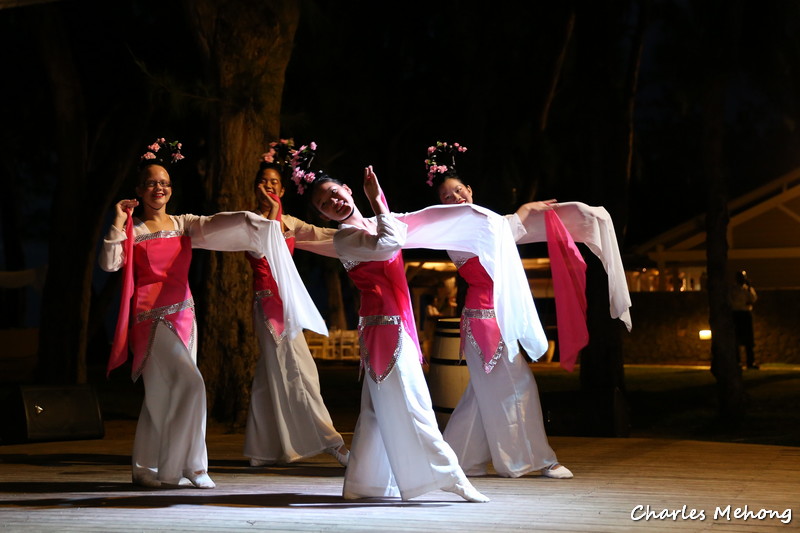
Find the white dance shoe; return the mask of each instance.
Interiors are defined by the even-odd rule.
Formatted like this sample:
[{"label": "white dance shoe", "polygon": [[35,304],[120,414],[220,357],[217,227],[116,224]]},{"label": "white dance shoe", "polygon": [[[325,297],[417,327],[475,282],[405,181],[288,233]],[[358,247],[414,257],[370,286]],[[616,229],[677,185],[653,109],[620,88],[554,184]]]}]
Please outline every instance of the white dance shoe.
[{"label": "white dance shoe", "polygon": [[545,477],[559,479],[568,479],[574,477],[572,472],[567,468],[559,463],[555,463],[546,468],[541,470],[541,475]]},{"label": "white dance shoe", "polygon": [[212,489],[216,487],[216,485],[210,477],[206,471],[200,471],[196,472],[184,472],[184,476],[197,488],[204,489]]},{"label": "white dance shoe", "polygon": [[332,447],[325,450],[325,452],[334,457],[340,464],[342,466],[346,467],[349,461],[350,451],[346,449],[344,454],[339,451],[345,445],[342,445],[338,447]]},{"label": "white dance shoe", "polygon": [[492,501],[480,492],[465,478],[463,480],[450,487],[442,489],[442,490],[456,494],[469,502],[476,503],[484,503]]}]

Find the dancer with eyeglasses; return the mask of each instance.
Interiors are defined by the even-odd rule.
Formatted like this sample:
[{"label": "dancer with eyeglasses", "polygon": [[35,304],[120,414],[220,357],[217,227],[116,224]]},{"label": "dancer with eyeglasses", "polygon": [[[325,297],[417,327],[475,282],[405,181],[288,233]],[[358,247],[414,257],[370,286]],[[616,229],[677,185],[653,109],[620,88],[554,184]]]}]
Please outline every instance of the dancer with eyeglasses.
[{"label": "dancer with eyeglasses", "polygon": [[[206,216],[168,214],[167,207],[172,194],[172,182],[168,168],[182,160],[181,144],[160,138],[148,147],[139,164],[137,194],[140,199],[125,199],[116,203],[114,221],[105,239],[99,258],[100,266],[108,272],[123,269],[123,284],[120,310],[107,373],[127,362],[129,349],[132,354],[132,378],[144,380],[145,395],[135,434],[132,457],[132,479],[134,484],[151,488],[191,486],[203,489],[215,488],[215,484],[208,474],[208,459],[205,439],[206,423],[206,398],[204,381],[197,367],[197,330],[193,300],[188,280],[193,248],[221,251],[253,251],[266,257],[278,282],[292,289],[286,297],[292,304],[285,312],[294,335],[302,326],[326,334],[325,325],[299,278],[285,244],[279,224],[249,212],[229,212]],[[132,210],[139,206],[142,211],[135,217]]]}]

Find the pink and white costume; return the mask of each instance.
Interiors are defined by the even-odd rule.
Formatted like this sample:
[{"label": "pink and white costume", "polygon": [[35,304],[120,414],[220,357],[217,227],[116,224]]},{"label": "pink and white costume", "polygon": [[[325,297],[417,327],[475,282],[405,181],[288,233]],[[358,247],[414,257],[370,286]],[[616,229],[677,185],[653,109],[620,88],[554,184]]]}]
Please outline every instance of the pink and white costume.
[{"label": "pink and white costume", "polygon": [[461,352],[469,368],[470,380],[444,431],[444,438],[454,449],[467,475],[484,475],[490,460],[497,474],[507,477],[518,477],[532,471],[544,469],[558,462],[555,453],[549,445],[545,431],[538,389],[533,375],[523,357],[510,358],[496,321],[493,306],[493,282],[475,255],[450,251],[449,256],[457,266],[460,274],[469,284],[461,319]]},{"label": "pink and white costume", "polygon": [[[254,325],[261,353],[255,372],[245,435],[244,455],[265,464],[293,462],[316,455],[330,448],[339,448],[344,442],[342,436],[335,430],[329,413],[322,399],[317,368],[303,335],[288,337],[284,328],[282,291],[273,276],[266,258],[249,252],[246,256],[253,270],[255,297],[253,307]],[[295,247],[336,258],[332,240],[335,229],[317,227],[283,213],[281,219],[288,229],[284,235],[287,248],[291,253]]]},{"label": "pink and white costume", "polygon": [[[508,238],[502,231],[493,235],[480,236],[486,224],[469,212],[483,213],[490,222],[498,217],[479,208],[463,206],[435,206],[400,218],[409,224],[409,234],[414,233],[413,245],[441,248],[443,244],[437,236],[452,230],[463,237],[452,237],[450,256],[469,285],[462,320],[461,348],[470,370],[470,381],[443,434],[458,455],[460,464],[469,475],[483,475],[490,460],[499,475],[517,477],[531,471],[544,469],[558,462],[555,454],[547,442],[538,391],[533,375],[522,358],[514,357],[517,341],[508,342],[498,318],[498,305],[505,308],[502,314],[507,316],[510,309],[507,295],[497,295],[497,282],[514,273],[496,269],[491,276],[485,266],[496,266],[499,261],[513,261],[513,254],[498,247],[493,253],[491,239],[504,240]],[[604,209],[577,203],[559,204],[558,214],[574,240],[586,243],[600,258],[609,274],[609,287],[612,316],[621,318],[630,329],[629,298],[611,221]],[[529,216],[530,235],[515,214],[504,217],[516,243],[547,241],[546,216]],[[543,353],[526,347],[529,356],[535,360]],[[435,208],[453,210],[442,217]],[[426,230],[425,223],[432,225]]]},{"label": "pink and white costume", "polygon": [[[125,277],[119,320],[108,368],[109,372],[126,361],[129,346],[133,354],[132,376],[135,381],[141,374],[145,385],[145,397],[137,427],[132,457],[133,479],[153,478],[167,484],[178,484],[182,477],[206,471],[208,464],[205,440],[206,412],[205,385],[196,364],[196,323],[188,276],[192,247],[221,251],[257,251],[267,256],[279,282],[289,286],[293,304],[286,314],[287,330],[295,332],[304,325],[321,332],[326,331],[323,322],[301,282],[284,243],[278,223],[244,212],[230,212],[207,216],[183,215],[170,217],[175,230],[152,232],[140,220],[134,225],[131,216],[125,232],[111,226],[98,261],[105,271],[124,269]],[[129,319],[134,323],[128,331]]]},{"label": "pink and white costume", "polygon": [[431,491],[451,487],[466,479],[453,451],[443,438],[438,428],[421,365],[421,358],[400,249],[405,241],[406,227],[391,215],[377,215],[377,235],[343,223],[334,237],[334,246],[351,279],[361,291],[361,301],[359,329],[362,363],[367,375],[363,378],[361,408],[352,443],[349,462],[345,475],[343,494],[346,499],[394,496],[407,500]]}]

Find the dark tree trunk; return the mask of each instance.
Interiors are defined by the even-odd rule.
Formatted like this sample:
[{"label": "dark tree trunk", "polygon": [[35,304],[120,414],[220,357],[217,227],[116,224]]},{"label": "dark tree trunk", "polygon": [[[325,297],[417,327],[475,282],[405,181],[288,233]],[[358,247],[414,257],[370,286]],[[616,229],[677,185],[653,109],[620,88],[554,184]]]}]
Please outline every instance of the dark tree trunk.
[{"label": "dark tree trunk", "polygon": [[[91,281],[96,258],[96,246],[101,234],[106,211],[124,178],[136,151],[129,137],[139,137],[148,115],[135,101],[130,100],[95,114],[102,120],[90,128],[81,80],[63,19],[60,5],[47,5],[31,10],[29,20],[41,46],[41,54],[52,89],[54,126],[59,168],[59,178],[51,212],[48,273],[43,290],[37,380],[46,383],[85,383],[87,379],[87,353],[91,305]],[[94,131],[93,142],[89,142],[90,130]]]},{"label": "dark tree trunk", "polygon": [[[281,102],[285,71],[289,60],[299,16],[298,6],[296,1],[201,0],[191,1],[184,2],[190,19],[196,29],[209,83],[215,90],[218,102],[211,112],[208,144],[209,154],[205,188],[207,213],[248,209],[253,205],[252,185],[260,154],[264,152],[267,142],[278,137]],[[202,307],[199,311],[199,364],[206,381],[210,411],[216,418],[242,426],[246,420],[250,387],[258,351],[252,324],[252,290],[250,269],[242,253],[215,253],[207,254],[207,264],[203,265],[204,285],[200,288]]]},{"label": "dark tree trunk", "polygon": [[583,426],[587,436],[628,437],[630,426],[624,379],[624,361],[621,336],[625,328],[621,321],[610,318],[609,309],[608,279],[601,262],[592,252],[582,246],[583,255],[587,265],[587,323],[590,342],[581,352],[580,367],[580,378],[584,420]]},{"label": "dark tree trunk", "polygon": [[[48,5],[37,10],[39,16],[35,24],[42,50],[42,57],[52,88],[54,120],[60,175],[51,213],[48,275],[44,286],[39,347],[39,363],[38,380],[48,383],[85,383],[87,378],[85,359],[87,344],[87,327],[90,305],[90,287],[92,271],[89,260],[93,257],[99,228],[85,228],[84,222],[98,219],[102,206],[99,202],[86,201],[86,195],[92,196],[87,180],[87,122],[80,78],[74,62],[68,37],[57,5]],[[75,210],[78,205],[86,207],[79,218],[75,216]]]},{"label": "dark tree trunk", "polygon": [[726,2],[717,2],[712,16],[707,17],[712,25],[707,35],[708,57],[706,65],[708,76],[705,81],[703,140],[703,169],[707,179],[708,203],[706,218],[709,321],[712,332],[712,359],[711,370],[717,381],[719,414],[726,423],[736,423],[743,417],[745,398],[733,324],[732,313],[728,299],[727,260],[728,247],[727,234],[729,218],[727,204],[726,172],[724,167],[725,113],[726,88],[739,31],[742,6],[740,2]]},{"label": "dark tree trunk", "polygon": [[[647,2],[636,4],[638,23],[627,53],[628,61],[625,69],[616,69],[617,41],[606,34],[627,17],[625,10],[630,6],[624,5],[617,11],[590,3],[582,4],[578,29],[585,44],[580,51],[581,78],[587,104],[586,135],[582,138],[589,157],[585,163],[587,182],[583,191],[585,201],[605,207],[613,217],[618,238],[627,221],[629,191],[634,145],[633,119],[645,30],[647,22]],[[607,277],[600,263],[593,254],[584,254],[587,264],[587,288],[589,343],[580,355],[581,387],[588,432],[592,435],[625,436],[629,434],[628,410],[625,394],[623,340],[624,328],[621,322],[610,318],[608,304],[609,298]],[[612,43],[610,50],[595,43]],[[615,70],[621,70],[621,79],[615,79]]]}]

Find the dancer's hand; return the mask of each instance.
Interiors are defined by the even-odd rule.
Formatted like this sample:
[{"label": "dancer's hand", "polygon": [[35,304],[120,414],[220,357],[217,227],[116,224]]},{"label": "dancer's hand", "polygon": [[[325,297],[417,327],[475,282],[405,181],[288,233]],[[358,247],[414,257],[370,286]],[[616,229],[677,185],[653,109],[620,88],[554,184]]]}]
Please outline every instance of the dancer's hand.
[{"label": "dancer's hand", "polygon": [[133,210],[140,203],[135,199],[123,199],[115,204],[115,218],[113,225],[123,232],[129,215],[129,210]]},{"label": "dancer's hand", "polygon": [[273,193],[268,192],[264,183],[259,183],[256,192],[257,200],[263,216],[271,220],[276,220],[281,207],[281,202],[278,196]]},{"label": "dancer's hand", "polygon": [[371,165],[364,169],[364,191],[370,203],[375,214],[387,214],[389,211],[383,200],[383,195],[377,177]]},{"label": "dancer's hand", "polygon": [[552,210],[558,206],[556,199],[548,199],[550,200],[531,202],[522,205],[516,212],[522,223],[525,224],[529,216],[533,213],[539,213]]}]

